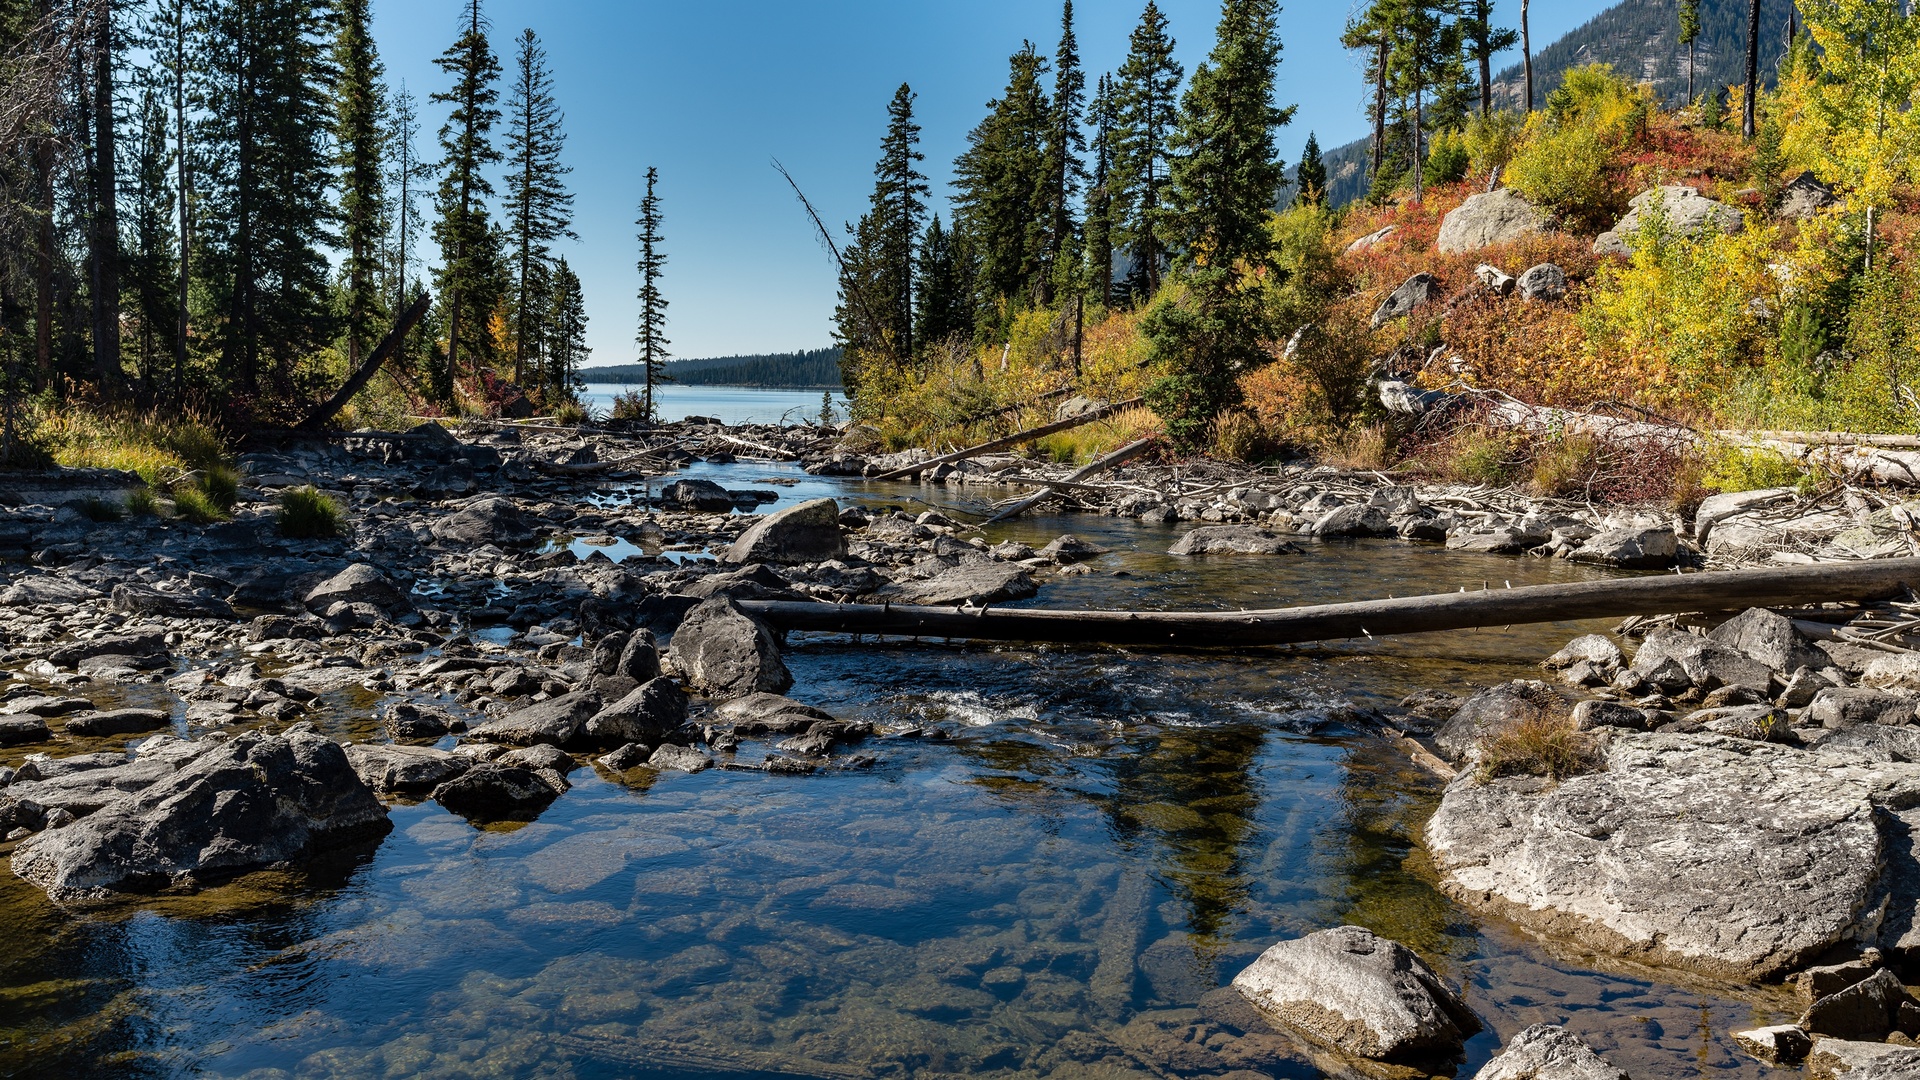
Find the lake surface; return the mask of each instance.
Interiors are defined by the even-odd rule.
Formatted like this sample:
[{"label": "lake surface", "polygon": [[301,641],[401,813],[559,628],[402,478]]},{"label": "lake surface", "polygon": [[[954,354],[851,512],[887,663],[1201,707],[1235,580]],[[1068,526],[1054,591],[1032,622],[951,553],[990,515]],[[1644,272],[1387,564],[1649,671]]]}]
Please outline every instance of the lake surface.
[{"label": "lake surface", "polygon": [[[1460,908],[1436,889],[1416,844],[1440,786],[1392,747],[1343,726],[1349,709],[1387,706],[1417,688],[1465,689],[1538,673],[1537,661],[1593,622],[1276,649],[1170,653],[795,636],[788,653],[797,699],[887,727],[936,726],[950,740],[876,739],[874,770],[799,777],[716,771],[624,781],[582,768],[572,789],[531,825],[478,829],[431,803],[394,809],[394,832],[372,852],[303,876],[252,879],[193,899],[75,917],[7,873],[0,888],[0,1075],[279,1078],[401,1076],[1055,1077],[1059,1078],[1321,1076],[1300,1054],[1209,1034],[1203,1002],[1273,941],[1351,922],[1406,942],[1458,983],[1491,1030],[1471,1042],[1464,1077],[1531,1022],[1563,1022],[1637,1077],[1761,1077],[1764,1067],[1736,1053],[1728,1032],[1783,1018],[1773,998],[1694,990],[1565,953]],[[1301,556],[1179,560],[1163,553],[1184,528],[1079,516],[1018,520],[989,534],[1038,544],[1068,530],[1111,549],[1087,574],[1048,585],[1031,605],[1186,609],[1250,607],[1579,579],[1598,572],[1557,561],[1473,556],[1387,542],[1310,544]],[[688,473],[744,488],[781,480],[782,503],[828,494],[868,506],[941,503],[947,490],[806,477],[791,465],[697,465]],[[380,739],[366,695],[331,699],[323,727],[341,737]]]},{"label": "lake surface", "polygon": [[[656,400],[662,422],[676,422],[690,416],[716,417],[728,424],[813,422],[821,413],[822,391],[782,390],[721,386],[689,386],[665,384],[655,387]],[[616,395],[632,388],[621,384],[589,383],[582,392],[583,401],[595,416],[605,417],[611,413]],[[833,394],[836,423],[848,419],[845,395],[836,390]]]}]

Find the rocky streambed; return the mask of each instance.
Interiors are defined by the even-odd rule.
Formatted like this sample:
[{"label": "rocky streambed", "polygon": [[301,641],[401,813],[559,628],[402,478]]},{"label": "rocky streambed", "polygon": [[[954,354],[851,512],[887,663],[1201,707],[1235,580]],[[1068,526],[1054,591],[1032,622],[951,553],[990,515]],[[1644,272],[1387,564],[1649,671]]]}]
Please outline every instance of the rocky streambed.
[{"label": "rocky streambed", "polygon": [[[1901,880],[1902,687],[1845,647],[1751,626],[1726,643],[1670,627],[1635,641],[1581,637],[1549,687],[1533,661],[1594,624],[1229,656],[776,637],[735,606],[753,598],[1177,608],[1267,605],[1613,573],[1597,560],[1508,558],[1470,547],[1365,538],[1442,516],[1449,496],[1305,470],[1167,503],[1174,514],[1045,516],[977,532],[978,484],[880,485],[816,474],[832,453],[805,431],[685,429],[642,464],[616,439],[423,431],[249,455],[247,494],[231,524],[93,520],[114,476],[14,477],[0,536],[14,551],[0,596],[0,750],[9,956],[0,969],[0,1058],[11,1072],[242,1075],[758,1072],[809,1075],[1289,1075],[1412,1068],[1392,1040],[1352,1038],[1414,983],[1461,998],[1430,1007],[1419,1066],[1496,1076],[1593,1052],[1637,1075],[1760,1074],[1733,1033],[1804,1020],[1783,975],[1880,948],[1819,995],[1875,993],[1897,1031]],[[1475,748],[1526,709],[1572,711],[1606,753],[1606,769],[1558,782],[1477,776]],[[1276,976],[1261,990],[1229,986],[1277,943],[1302,941],[1317,979],[1359,955],[1389,959],[1386,984],[1338,974],[1303,1015]],[[267,518],[274,491],[312,482],[350,507],[351,537],[285,541]],[[1538,528],[1570,555],[1603,531],[1518,504],[1471,519],[1473,531]],[[1444,785],[1379,732],[1424,732],[1465,771]],[[1719,838],[1739,824],[1754,837],[1746,852],[1646,862],[1647,852]],[[1290,529],[1268,497],[1358,519],[1367,529]],[[1758,786],[1754,806],[1780,806],[1777,835],[1748,821],[1715,776]],[[1326,1003],[1357,987],[1362,1014],[1325,1028]],[[1605,840],[1588,820],[1596,801],[1628,807]],[[1664,927],[1704,910],[1718,930],[1693,940]],[[1712,867],[1688,893],[1645,883]],[[696,461],[739,453],[794,461]],[[1810,897],[1767,907],[1767,890]]]}]

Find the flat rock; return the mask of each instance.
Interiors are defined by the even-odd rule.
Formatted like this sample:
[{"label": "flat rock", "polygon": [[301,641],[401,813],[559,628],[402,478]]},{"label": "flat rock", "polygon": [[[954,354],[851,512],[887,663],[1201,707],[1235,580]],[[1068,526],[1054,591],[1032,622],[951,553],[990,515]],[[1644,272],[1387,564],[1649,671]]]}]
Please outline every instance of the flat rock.
[{"label": "flat rock", "polygon": [[111,604],[116,611],[173,618],[198,618],[228,620],[235,618],[234,610],[225,600],[195,592],[166,592],[147,585],[124,582],[114,585]]},{"label": "flat rock", "polygon": [[52,735],[43,717],[30,716],[0,716],[0,746],[10,746],[49,741]]},{"label": "flat rock", "polygon": [[96,737],[142,733],[167,727],[170,723],[169,713],[157,709],[128,708],[99,712],[88,716],[72,717],[65,721],[64,730],[69,736]]},{"label": "flat rock", "polygon": [[587,691],[577,691],[541,702],[471,728],[470,736],[478,740],[523,746],[541,743],[562,747],[576,740],[587,720],[600,710],[601,702],[597,696]]},{"label": "flat rock", "polygon": [[839,507],[833,499],[816,499],[785,508],[757,520],[722,556],[722,561],[730,564],[769,563],[794,564],[844,559],[848,552],[839,519]]},{"label": "flat rock", "polygon": [[222,875],[302,858],[332,847],[384,834],[390,828],[386,809],[354,772],[341,746],[317,734],[295,730],[284,735],[244,734],[227,741],[208,744],[175,771],[61,829],[41,832],[23,842],[11,858],[13,871],[60,901],[195,883],[209,875]]},{"label": "flat rock", "polygon": [[1920,1080],[1920,1049],[1875,1041],[1858,1041],[1824,1038],[1815,1041],[1806,1061],[1805,1074],[1809,1080]]},{"label": "flat rock", "polygon": [[1071,534],[1067,534],[1056,538],[1038,551],[1036,556],[1064,565],[1085,561],[1107,554],[1108,550]]},{"label": "flat rock", "polygon": [[1407,947],[1359,927],[1342,926],[1273,945],[1233,980],[1232,986],[1263,1013],[1316,1040],[1356,1056],[1380,1060],[1427,1060],[1448,1058],[1458,1053],[1465,1038],[1481,1027],[1453,989]]},{"label": "flat rock", "polygon": [[166,649],[164,631],[155,629],[103,636],[82,642],[76,642],[56,648],[47,658],[55,665],[66,668],[76,667],[83,660],[105,655],[144,656],[160,654]]},{"label": "flat rock", "polygon": [[473,764],[471,759],[433,748],[385,744],[353,744],[344,748],[348,761],[361,780],[377,793],[384,795],[424,795],[468,770]]},{"label": "flat rock", "polygon": [[76,604],[101,597],[103,593],[84,585],[50,573],[17,579],[0,594],[0,605],[15,607]]},{"label": "flat rock", "polygon": [[1219,525],[1196,528],[1183,536],[1168,550],[1168,554],[1178,556],[1229,554],[1257,555],[1300,554],[1302,549],[1267,530],[1245,525]]},{"label": "flat rock", "polygon": [[1776,745],[1716,735],[1617,734],[1609,744],[1606,771],[1569,779],[1552,788],[1464,776],[1450,784],[1426,831],[1426,842],[1449,892],[1475,906],[1506,914],[1525,925],[1619,956],[1740,981],[1760,981],[1799,968],[1831,947],[1866,934],[1861,915],[1879,900],[1882,852],[1870,776],[1821,765],[1818,756]]},{"label": "flat rock", "polygon": [[1802,723],[1819,725],[1829,729],[1845,729],[1865,724],[1904,725],[1916,719],[1916,698],[1909,693],[1860,687],[1856,688],[1829,688],[1818,691],[1802,713]]},{"label": "flat rock", "polygon": [[1605,530],[1590,537],[1568,557],[1574,561],[1636,569],[1663,569],[1673,566],[1678,552],[1677,537],[1671,528],[1627,528]]},{"label": "flat rock", "polygon": [[1743,1051],[1760,1060],[1775,1065],[1792,1066],[1803,1060],[1811,1049],[1812,1041],[1804,1031],[1793,1025],[1775,1025],[1761,1028],[1733,1032],[1732,1038]]},{"label": "flat rock", "polygon": [[1038,588],[1031,575],[1022,568],[1001,563],[981,562],[954,567],[926,579],[900,581],[876,591],[872,599],[898,605],[917,606],[975,606],[1029,598],[1037,594]]},{"label": "flat rock", "polygon": [[1606,1061],[1588,1045],[1558,1025],[1537,1024],[1520,1031],[1500,1053],[1475,1074],[1472,1080],[1628,1080],[1627,1074]]},{"label": "flat rock", "polygon": [[648,758],[647,763],[651,768],[664,771],[671,770],[690,772],[699,772],[711,767],[714,761],[706,755],[690,748],[673,744],[666,744],[657,748]]},{"label": "flat rock", "polygon": [[793,679],[781,657],[778,641],[765,624],[743,612],[731,599],[720,597],[704,601],[689,612],[672,639],[670,651],[675,668],[691,687],[720,699],[739,697],[758,692],[781,693],[791,687]]}]

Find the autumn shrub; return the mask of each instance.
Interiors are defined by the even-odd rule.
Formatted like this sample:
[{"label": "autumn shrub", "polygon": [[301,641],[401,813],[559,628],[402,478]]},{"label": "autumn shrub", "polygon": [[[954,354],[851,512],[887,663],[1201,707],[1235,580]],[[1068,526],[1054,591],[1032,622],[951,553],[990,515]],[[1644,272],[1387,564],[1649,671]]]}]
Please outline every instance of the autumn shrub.
[{"label": "autumn shrub", "polygon": [[1613,73],[1609,65],[1595,64],[1567,70],[1561,86],[1548,96],[1544,109],[1530,116],[1507,175],[1509,186],[1535,204],[1551,209],[1562,222],[1590,233],[1607,229],[1623,210],[1628,193],[1624,189],[1620,153],[1646,139],[1653,109],[1649,93]]},{"label": "autumn shrub", "polygon": [[1232,408],[1222,412],[1215,420],[1212,447],[1215,454],[1225,459],[1250,463],[1256,463],[1273,458],[1281,448],[1270,435],[1267,427],[1249,411],[1243,408]]},{"label": "autumn shrub", "polygon": [[554,402],[551,411],[554,422],[559,425],[576,426],[589,422],[592,418],[590,411],[577,397],[569,396]]},{"label": "autumn shrub", "polygon": [[619,421],[648,421],[652,419],[648,412],[646,399],[642,390],[634,388],[625,388],[615,393],[612,400],[608,419]]},{"label": "autumn shrub", "polygon": [[1477,113],[1470,118],[1464,132],[1464,142],[1469,158],[1469,174],[1477,178],[1490,176],[1495,169],[1506,170],[1525,130],[1525,121],[1522,114],[1509,109],[1497,109],[1487,113]]},{"label": "autumn shrub", "polygon": [[1426,184],[1436,186],[1459,182],[1467,176],[1471,162],[1471,154],[1464,135],[1458,132],[1442,131],[1434,135],[1429,146],[1427,160],[1424,166],[1424,179]]},{"label": "autumn shrub", "polygon": [[1385,423],[1368,425],[1351,427],[1325,438],[1317,448],[1322,461],[1337,467],[1358,471],[1382,471],[1392,466],[1396,447],[1394,430]]},{"label": "autumn shrub", "polygon": [[1363,317],[1349,307],[1329,309],[1320,322],[1303,328],[1289,347],[1282,347],[1273,361],[1240,377],[1240,395],[1250,413],[1275,442],[1301,446],[1319,443],[1340,432],[1368,409],[1367,393],[1373,353],[1373,337]]},{"label": "autumn shrub", "polygon": [[1579,731],[1570,717],[1533,715],[1497,730],[1482,741],[1478,776],[1483,782],[1505,776],[1535,776],[1557,781],[1596,771],[1604,762],[1598,746],[1590,735]]}]

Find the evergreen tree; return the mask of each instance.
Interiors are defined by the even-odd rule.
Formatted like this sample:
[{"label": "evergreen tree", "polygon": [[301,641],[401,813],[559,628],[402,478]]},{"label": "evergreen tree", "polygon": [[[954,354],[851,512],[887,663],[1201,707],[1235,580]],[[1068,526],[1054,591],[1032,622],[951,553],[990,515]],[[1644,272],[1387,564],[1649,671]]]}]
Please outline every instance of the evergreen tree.
[{"label": "evergreen tree", "polygon": [[580,389],[579,372],[591,351],[586,342],[587,319],[581,281],[562,256],[554,265],[551,274],[551,309],[547,320],[547,361],[548,377],[546,399],[550,401],[563,399]]},{"label": "evergreen tree", "polygon": [[1761,0],[1750,0],[1746,50],[1745,86],[1742,134],[1745,139],[1751,141],[1756,137],[1756,109],[1759,86],[1759,37],[1761,22]]},{"label": "evergreen tree", "polygon": [[1074,286],[1076,262],[1070,249],[1079,225],[1073,219],[1073,205],[1087,176],[1083,158],[1087,146],[1079,122],[1085,103],[1085,74],[1081,66],[1073,26],[1072,0],[1064,0],[1062,16],[1062,31],[1054,62],[1054,86],[1049,127],[1043,150],[1045,177],[1043,222],[1045,230],[1042,272],[1038,281],[1040,304],[1050,304],[1056,291]]},{"label": "evergreen tree", "polygon": [[114,4],[110,2],[81,10],[81,17],[89,19],[87,50],[92,82],[78,82],[78,102],[83,125],[90,125],[84,145],[88,156],[88,256],[93,352],[96,376],[103,392],[113,393],[122,375],[120,318],[121,284],[118,159],[115,68],[122,42]]},{"label": "evergreen tree", "polygon": [[139,42],[149,56],[147,77],[163,98],[170,112],[172,185],[175,201],[172,216],[175,277],[171,291],[175,306],[172,331],[167,337],[172,349],[171,397],[179,405],[185,389],[189,332],[193,237],[193,149],[188,111],[200,89],[196,36],[199,28],[190,7],[194,0],[155,0]]},{"label": "evergreen tree", "polygon": [[[1461,95],[1456,91],[1465,66],[1461,61],[1463,40],[1460,24],[1447,16],[1459,14],[1459,0],[1379,0],[1384,5],[1390,5],[1394,12],[1391,22],[1395,29],[1389,54],[1393,84],[1401,96],[1412,100],[1410,165],[1415,179],[1415,202],[1424,197],[1425,137],[1435,119],[1445,124],[1455,118],[1447,114],[1457,111]],[[1441,110],[1430,118],[1428,111],[1431,94],[1437,98]]]},{"label": "evergreen tree", "polygon": [[[392,118],[389,139],[391,151],[386,179],[393,196],[388,221],[390,244],[386,270],[391,309],[403,310],[422,287],[415,273],[414,245],[425,225],[419,206],[419,195],[434,177],[433,163],[420,157],[420,128],[416,101],[404,82],[390,98],[389,113]],[[409,337],[400,343],[399,354],[407,365],[416,365],[419,358],[408,344],[416,338]]]},{"label": "evergreen tree", "polygon": [[1003,96],[989,103],[989,115],[969,135],[969,146],[955,162],[955,209],[958,228],[972,240],[981,256],[978,278],[982,316],[990,325],[980,328],[996,337],[1015,313],[1039,294],[1038,283],[1046,268],[1046,143],[1053,126],[1051,110],[1040,83],[1049,66],[1029,42],[1010,58],[1009,82]]},{"label": "evergreen tree", "polygon": [[966,258],[961,237],[944,227],[937,213],[930,221],[919,244],[915,284],[915,335],[923,349],[970,333],[973,325],[969,286],[966,273]]},{"label": "evergreen tree", "polygon": [[381,313],[380,266],[380,227],[385,213],[384,166],[387,121],[382,69],[371,34],[370,0],[337,0],[339,14],[333,61],[337,71],[335,140],[342,232],[345,330],[349,365],[357,371],[365,345],[375,336],[374,322]]},{"label": "evergreen tree", "polygon": [[444,370],[435,371],[432,391],[443,400],[450,400],[463,357],[469,370],[475,372],[493,356],[494,344],[489,323],[502,296],[499,235],[492,226],[485,200],[494,193],[485,168],[502,160],[490,137],[493,126],[500,118],[496,82],[502,71],[486,36],[489,25],[481,12],[481,0],[468,0],[462,36],[434,63],[454,78],[452,89],[432,95],[431,101],[453,106],[439,136],[444,154],[433,233],[442,257],[436,277],[447,328],[447,354]]},{"label": "evergreen tree", "polygon": [[566,189],[563,177],[572,170],[559,161],[564,142],[564,119],[553,97],[553,82],[544,51],[533,31],[527,28],[518,40],[517,72],[509,103],[509,131],[507,139],[508,193],[505,201],[516,290],[514,301],[515,358],[514,380],[523,381],[530,347],[538,349],[547,309],[541,282],[551,258],[550,245],[562,237],[578,239],[570,228],[573,196]]},{"label": "evergreen tree", "polygon": [[1380,187],[1386,176],[1388,105],[1389,51],[1395,31],[1392,22],[1395,8],[1386,0],[1376,0],[1349,20],[1341,42],[1345,48],[1364,52],[1367,56],[1366,76],[1374,91],[1369,106],[1369,118],[1372,124],[1370,181],[1375,188]]},{"label": "evergreen tree", "polygon": [[920,129],[913,116],[914,92],[903,82],[888,107],[889,124],[876,170],[876,185],[869,208],[879,229],[878,269],[881,276],[873,290],[885,308],[884,319],[896,345],[895,363],[904,364],[915,355],[913,328],[913,290],[914,250],[926,213],[926,198],[931,190],[917,166],[925,157],[918,148]]},{"label": "evergreen tree", "polygon": [[1317,205],[1323,203],[1327,190],[1328,175],[1317,140],[1317,134],[1310,132],[1302,153],[1302,157],[1296,172],[1296,184],[1299,198],[1304,202]]},{"label": "evergreen tree", "polygon": [[650,167],[646,175],[646,193],[643,198],[637,223],[640,229],[638,237],[641,251],[638,267],[642,283],[638,295],[641,309],[637,337],[640,361],[645,370],[643,405],[643,419],[650,423],[657,419],[656,384],[667,381],[664,364],[670,355],[666,348],[670,343],[665,334],[667,302],[659,288],[659,281],[667,258],[660,248],[663,238],[659,232],[662,221],[656,189],[658,170]]},{"label": "evergreen tree", "polygon": [[[1512,47],[1518,40],[1518,32],[1509,28],[1497,28],[1492,25],[1494,0],[1466,0],[1461,21],[1461,27],[1467,53],[1478,63],[1479,112],[1483,116],[1492,112],[1492,81],[1491,63],[1494,56]],[[1697,2],[1697,0],[1683,0],[1683,7],[1685,2]]]},{"label": "evergreen tree", "polygon": [[1085,240],[1086,259],[1091,273],[1087,280],[1100,284],[1096,296],[1103,305],[1112,303],[1114,285],[1112,267],[1114,247],[1113,238],[1115,203],[1113,190],[1114,170],[1118,154],[1118,114],[1117,95],[1112,77],[1102,74],[1086,120],[1093,129],[1093,169],[1086,201]]},{"label": "evergreen tree", "polygon": [[1701,29],[1699,6],[1700,0],[1679,0],[1678,11],[1678,42],[1688,49],[1688,80],[1687,99],[1690,104],[1695,100],[1695,77],[1697,44]]},{"label": "evergreen tree", "polygon": [[1128,248],[1138,272],[1129,286],[1150,297],[1160,286],[1162,260],[1169,254],[1162,234],[1164,191],[1170,181],[1169,142],[1177,115],[1177,92],[1185,71],[1173,57],[1175,42],[1167,33],[1168,22],[1152,0],[1148,0],[1140,21],[1130,36],[1129,52],[1118,74],[1122,155],[1116,169],[1121,193],[1116,198],[1125,211],[1117,220],[1115,245]]},{"label": "evergreen tree", "polygon": [[168,109],[161,93],[150,87],[141,95],[131,147],[130,227],[127,240],[125,285],[133,303],[137,370],[146,396],[151,400],[160,386],[163,362],[173,359],[175,263],[173,244],[173,193],[170,180],[171,153]]}]

